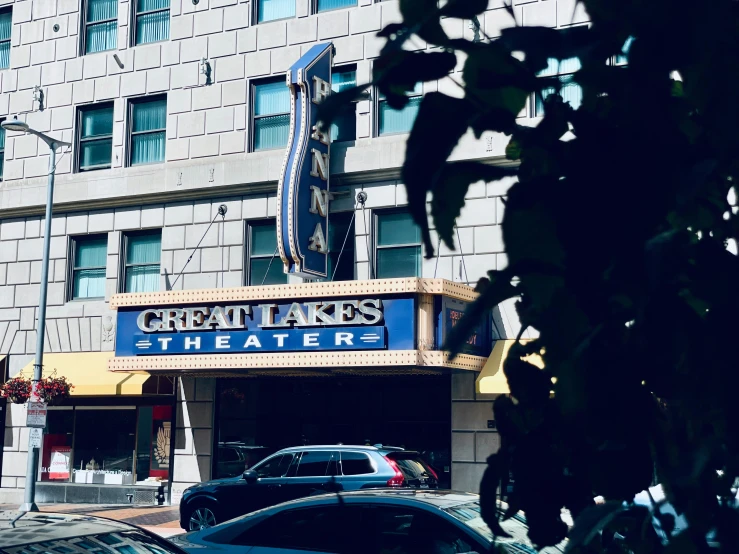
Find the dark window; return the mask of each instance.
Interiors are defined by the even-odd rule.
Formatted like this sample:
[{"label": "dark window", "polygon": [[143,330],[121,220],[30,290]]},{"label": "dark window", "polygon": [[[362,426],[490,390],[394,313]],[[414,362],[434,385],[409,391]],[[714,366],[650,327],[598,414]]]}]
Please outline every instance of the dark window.
[{"label": "dark window", "polygon": [[325,476],[333,474],[329,470],[330,461],[332,468],[335,467],[335,460],[338,459],[338,453],[329,451],[306,451],[302,453],[295,477],[304,477]]},{"label": "dark window", "polygon": [[12,7],[7,7],[0,10],[0,69],[6,69],[9,67],[11,39],[12,19]]},{"label": "dark window", "polygon": [[78,140],[77,157],[77,166],[80,171],[85,171],[110,168],[112,156],[113,112],[113,104],[103,104],[80,108],[79,112],[77,136]]},{"label": "dark window", "polygon": [[387,212],[378,214],[376,220],[376,278],[421,277],[421,238],[420,229],[415,223],[408,212]]},{"label": "dark window", "polygon": [[253,143],[252,147],[254,151],[284,148],[287,144],[290,124],[290,92],[283,78],[276,80],[270,80],[254,84],[252,89],[253,93]]},{"label": "dark window", "polygon": [[534,112],[533,117],[540,117],[544,115],[544,100],[549,96],[553,94],[559,94],[565,103],[569,103],[573,109],[578,109],[582,101],[582,88],[574,79],[574,73],[582,67],[579,58],[573,58],[562,60],[551,58],[548,61],[548,67],[537,75],[556,82],[540,91],[535,93]]},{"label": "dark window", "polygon": [[72,258],[70,265],[72,269],[70,299],[105,298],[107,251],[107,235],[92,235],[72,238],[71,252]]},{"label": "dark window", "polygon": [[286,454],[282,455],[278,455],[264,463],[256,467],[255,470],[260,478],[272,478],[281,477],[285,475],[293,460],[294,456],[293,454]]},{"label": "dark window", "polygon": [[416,481],[422,478],[426,478],[433,477],[432,471],[422,459],[417,457],[402,453],[391,453],[388,457],[393,460],[408,481]]},{"label": "dark window", "polygon": [[356,452],[341,452],[341,473],[346,476],[370,474],[375,473],[376,470],[367,454]]},{"label": "dark window", "polygon": [[290,550],[316,551],[334,553],[349,551],[341,547],[345,537],[350,537],[347,526],[342,523],[351,520],[350,512],[355,512],[350,508],[341,508],[330,506],[322,506],[314,508],[281,512],[258,524],[234,539],[229,540],[229,544],[237,545],[274,548]]},{"label": "dark window", "polygon": [[148,97],[132,100],[130,104],[128,149],[129,155],[129,166],[164,162],[165,158],[167,106],[166,97],[159,96],[157,97]]},{"label": "dark window", "polygon": [[277,252],[277,240],[275,219],[249,222],[248,226],[247,271],[247,284],[256,286],[263,285],[283,284],[287,282],[287,276],[284,272],[282,262]]},{"label": "dark window", "polygon": [[[330,136],[332,142],[352,141],[356,140],[356,103],[350,103],[345,105],[331,125]],[[333,92],[340,92],[349,88],[355,87],[357,83],[356,66],[337,68],[332,71],[332,80],[331,87]]]},{"label": "dark window", "polygon": [[402,508],[385,507],[373,511],[376,519],[376,535],[379,543],[378,548],[380,552],[392,552],[396,554],[410,554],[423,552],[466,553],[477,550],[470,539],[452,525],[435,514]]},{"label": "dark window", "polygon": [[354,212],[340,212],[329,215],[329,230],[328,279],[335,281],[353,280],[355,275],[355,237],[353,217]]},{"label": "dark window", "polygon": [[134,35],[133,40],[134,45],[165,41],[169,39],[170,21],[170,0],[135,0],[135,21],[132,30]]},{"label": "dark window", "polygon": [[118,26],[118,6],[119,0],[86,0],[83,12],[84,19],[82,37],[83,42],[82,53],[87,54],[116,49],[118,48],[117,36]]},{"label": "dark window", "polygon": [[123,292],[155,292],[159,290],[160,286],[161,233],[161,229],[145,232],[131,233],[124,236],[124,276],[123,280],[124,286]]},{"label": "dark window", "polygon": [[236,449],[232,448],[218,448],[218,458],[219,462],[229,463],[230,462],[236,462],[240,461],[239,455]]}]

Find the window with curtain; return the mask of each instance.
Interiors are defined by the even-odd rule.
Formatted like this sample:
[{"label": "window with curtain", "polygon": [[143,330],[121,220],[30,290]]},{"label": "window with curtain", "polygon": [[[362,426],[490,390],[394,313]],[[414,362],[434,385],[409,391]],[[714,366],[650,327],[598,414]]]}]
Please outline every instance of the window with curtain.
[{"label": "window with curtain", "polygon": [[540,117],[544,115],[544,101],[550,94],[559,94],[565,102],[570,104],[573,109],[578,109],[582,101],[582,87],[574,81],[574,73],[582,67],[579,58],[572,58],[561,60],[550,58],[548,61],[548,67],[537,75],[540,77],[557,78],[558,84],[543,89],[535,94],[534,113],[534,117]]},{"label": "window with curtain", "polygon": [[135,45],[164,41],[169,40],[170,18],[170,0],[135,0],[134,44]]},{"label": "window with curtain", "polygon": [[[341,112],[331,125],[330,134],[332,142],[351,141],[356,140],[356,103],[351,103],[343,107]],[[356,67],[348,67],[344,68],[334,69],[332,73],[332,92],[338,92],[356,86]]]},{"label": "window with curtain", "polygon": [[166,131],[167,108],[166,104],[166,97],[141,98],[130,102],[129,142],[130,166],[163,162],[165,158]]},{"label": "window with curtain", "polygon": [[5,8],[0,11],[0,69],[6,69],[9,67],[10,55],[10,47],[12,23],[12,8]]},{"label": "window with curtain", "polygon": [[409,133],[412,127],[418,111],[422,98],[422,83],[417,83],[414,91],[408,94],[409,98],[409,102],[404,108],[397,110],[390,107],[387,103],[386,99],[381,95],[378,102],[378,132],[379,136],[404,133]]},{"label": "window with curtain", "polygon": [[295,0],[258,0],[257,5],[257,19],[258,23],[293,17],[295,16]]},{"label": "window with curtain", "polygon": [[117,40],[118,20],[118,0],[86,0],[84,40],[84,47],[83,52],[87,54],[116,49],[118,46]]},{"label": "window with curtain", "polygon": [[248,233],[248,259],[247,284],[253,286],[279,284],[287,283],[287,276],[284,272],[282,262],[276,251],[277,246],[276,223],[274,219],[249,222]]},{"label": "window with curtain", "polygon": [[107,235],[96,235],[95,236],[75,237],[73,241],[72,286],[71,299],[101,298],[105,297],[107,249]]},{"label": "window with curtain", "polygon": [[406,212],[388,212],[376,214],[376,278],[421,277],[421,234],[420,229],[414,222],[410,214]]},{"label": "window with curtain", "polygon": [[357,5],[357,0],[317,0],[316,8],[318,12],[331,10],[350,7]]},{"label": "window with curtain", "polygon": [[[0,181],[2,181],[4,173],[4,161],[5,139],[5,129],[0,126]],[[0,119],[0,123],[2,122]]]},{"label": "window with curtain", "polygon": [[112,155],[113,107],[113,103],[103,105],[96,105],[80,108],[78,122],[78,147],[77,151],[79,171],[85,171],[110,168]]},{"label": "window with curtain", "polygon": [[328,245],[329,245],[328,266],[328,280],[339,281],[353,280],[355,273],[355,236],[353,216],[354,212],[330,213],[329,220]]},{"label": "window with curtain", "polygon": [[161,234],[161,230],[143,232],[125,235],[124,240],[125,259],[124,274],[124,287],[123,292],[157,292],[160,288]]},{"label": "window with curtain", "polygon": [[276,81],[255,84],[253,88],[254,93],[253,114],[254,139],[253,150],[262,150],[282,148],[286,146],[289,132],[290,112],[290,94],[283,78]]}]

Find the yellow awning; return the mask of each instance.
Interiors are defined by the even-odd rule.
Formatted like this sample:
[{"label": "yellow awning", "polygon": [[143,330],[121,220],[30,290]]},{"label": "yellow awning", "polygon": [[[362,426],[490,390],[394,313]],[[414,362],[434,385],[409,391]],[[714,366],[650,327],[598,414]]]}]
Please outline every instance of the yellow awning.
[{"label": "yellow awning", "polygon": [[[494,343],[492,352],[476,380],[476,389],[478,393],[485,394],[509,394],[510,392],[505,375],[503,371],[503,364],[511,347],[516,341],[514,340],[498,340]],[[537,367],[544,368],[544,363],[540,356],[536,355],[531,355],[523,358]],[[530,339],[522,339],[521,343],[529,342]]]},{"label": "yellow awning", "polygon": [[[49,376],[55,370],[57,378],[63,376],[73,385],[72,396],[91,396],[138,395],[142,394],[144,384],[151,376],[147,374],[135,374],[115,373],[108,371],[108,359],[114,356],[114,352],[86,352],[84,353],[65,353],[45,354],[43,360],[43,376]],[[22,369],[24,375],[32,376],[34,359]]]}]

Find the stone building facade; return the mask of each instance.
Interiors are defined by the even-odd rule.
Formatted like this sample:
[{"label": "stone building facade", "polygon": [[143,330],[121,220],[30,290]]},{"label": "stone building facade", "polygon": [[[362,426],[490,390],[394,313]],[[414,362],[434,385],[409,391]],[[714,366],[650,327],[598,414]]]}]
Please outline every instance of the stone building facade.
[{"label": "stone building facade", "polygon": [[[97,53],[85,53],[101,33],[90,27],[98,20],[87,0],[0,0],[0,15],[11,13],[8,67],[0,69],[0,119],[18,117],[33,128],[74,144],[57,158],[45,351],[53,355],[112,351],[116,340],[115,313],[108,305],[112,295],[125,291],[125,241],[142,229],[161,231],[160,290],[208,289],[260,285],[250,273],[250,223],[269,221],[276,213],[276,187],[285,149],[260,149],[256,143],[257,87],[277,79],[314,43],[332,41],[335,46],[334,68],[355,71],[356,82],[369,82],[373,62],[385,41],[375,34],[386,25],[401,20],[397,0],[360,0],[348,8],[319,11],[322,2],[295,0],[293,15],[264,23],[265,9],[258,0],[171,0],[153,4],[167,7],[168,38],[136,46],[143,29],[135,0],[110,0],[104,9],[116,9],[106,38],[117,42]],[[35,136],[6,132],[4,142],[0,206],[0,349],[11,377],[30,365],[35,345],[49,150]],[[381,100],[373,89],[371,98],[358,102],[353,116],[354,138],[331,145],[331,214],[355,212],[348,240],[353,244],[353,279],[377,278],[377,213],[403,213],[407,193],[399,178],[407,133],[381,133]],[[457,251],[441,248],[438,260],[418,260],[418,277],[434,277],[473,284],[487,271],[506,266],[500,225],[509,181],[472,185],[459,221]],[[187,485],[211,478],[213,471],[216,378],[184,377],[177,380],[171,499],[174,503]],[[450,402],[438,409],[451,412],[452,487],[475,491],[487,456],[498,447],[497,433],[488,427],[493,396],[476,393],[474,373],[452,373]],[[586,23],[586,15],[576,0],[514,0],[515,22],[503,7],[503,0],[491,0],[479,27],[490,38],[512,24],[563,27]],[[24,487],[28,438],[23,405],[6,407],[0,501],[19,501]],[[145,99],[165,100],[164,153],[158,163],[134,164],[134,105]],[[105,239],[104,293],[91,299],[76,298],[74,256],[76,242],[92,235]],[[505,138],[491,133],[478,140],[470,132],[454,152],[453,159],[504,160]],[[104,168],[95,169],[96,150],[84,159],[85,141],[100,138],[84,130],[85,113],[100,107],[110,111],[110,132],[104,132]],[[495,339],[513,338],[520,329],[511,303],[496,309]],[[476,31],[469,21],[446,19],[443,24],[450,37],[472,37]],[[460,93],[450,79],[423,84],[422,92]],[[520,118],[534,121],[536,102],[533,98]],[[355,200],[358,191],[368,192],[365,206]],[[425,50],[426,44],[416,39],[412,47]],[[220,205],[228,207],[224,218],[217,215]]]}]

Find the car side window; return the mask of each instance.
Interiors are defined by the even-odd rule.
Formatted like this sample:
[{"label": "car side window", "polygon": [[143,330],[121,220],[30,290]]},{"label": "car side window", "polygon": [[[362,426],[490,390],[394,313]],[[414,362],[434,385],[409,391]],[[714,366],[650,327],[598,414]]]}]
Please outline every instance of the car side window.
[{"label": "car side window", "polygon": [[283,511],[254,526],[232,540],[230,544],[234,545],[336,553],[345,551],[342,546],[348,538],[345,526],[340,523],[345,520],[351,522],[347,509],[334,506],[321,506],[313,508]]},{"label": "car side window", "polygon": [[380,554],[449,554],[473,552],[476,548],[464,533],[438,515],[404,508],[383,506],[375,509],[376,534],[378,542],[376,551]]},{"label": "car side window", "polygon": [[239,461],[239,456],[237,450],[232,448],[219,448],[218,451],[219,460],[224,463],[235,462]]},{"label": "car side window", "polygon": [[339,457],[337,452],[329,451],[303,451],[295,476],[298,477],[312,477],[319,476],[336,475],[337,471],[336,463]]},{"label": "car side window", "polygon": [[346,476],[363,475],[375,473],[376,470],[372,462],[367,454],[359,452],[341,452],[341,473]]},{"label": "car side window", "polygon": [[276,455],[264,463],[255,468],[259,478],[275,478],[285,476],[294,456],[293,454]]}]

